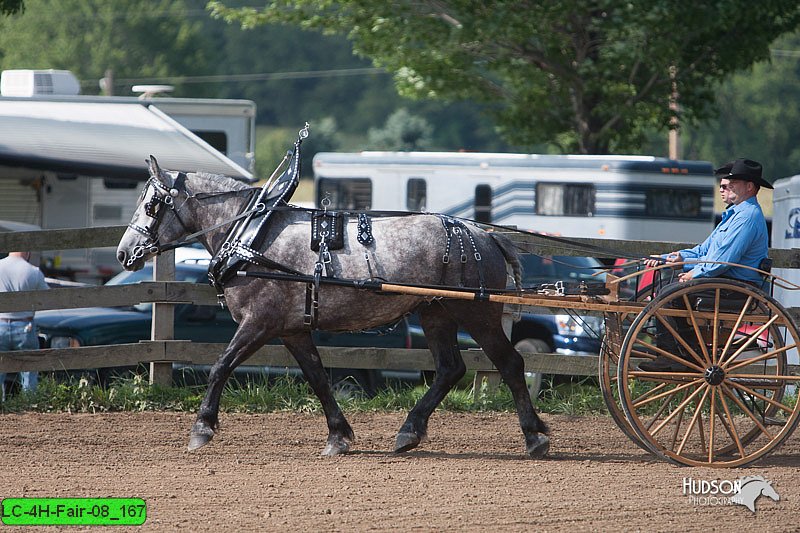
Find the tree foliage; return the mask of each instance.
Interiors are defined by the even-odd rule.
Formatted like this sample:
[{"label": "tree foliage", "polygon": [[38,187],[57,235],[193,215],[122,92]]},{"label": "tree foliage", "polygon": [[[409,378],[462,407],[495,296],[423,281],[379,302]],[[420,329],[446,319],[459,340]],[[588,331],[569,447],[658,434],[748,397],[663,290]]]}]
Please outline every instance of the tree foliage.
[{"label": "tree foliage", "polygon": [[433,129],[430,123],[423,117],[413,115],[405,108],[400,108],[388,117],[383,128],[371,128],[368,133],[369,148],[381,150],[397,150],[406,151],[423,150],[430,147]]},{"label": "tree foliage", "polygon": [[[486,103],[508,141],[522,145],[554,142],[564,151],[599,153],[632,150],[642,142],[649,128],[667,129],[678,112],[681,123],[691,124],[714,115],[715,88],[730,75],[768,57],[770,43],[781,34],[796,29],[800,20],[800,5],[794,0],[767,0],[755,3],[745,0],[646,0],[631,2],[616,0],[474,1],[462,0],[424,0],[400,3],[377,0],[276,0],[266,2],[264,9],[227,7],[225,2],[208,2],[214,14],[251,28],[266,23],[284,23],[348,37],[355,51],[393,73],[398,90],[405,96],[451,100],[470,99]],[[675,88],[679,95],[680,111],[669,109],[668,102]]]},{"label": "tree foliage", "polygon": [[9,15],[20,12],[24,10],[24,0],[0,0],[0,15]]},{"label": "tree foliage", "polygon": [[[202,25],[199,19],[186,18],[187,4],[184,0],[117,0],[113,2],[102,0],[27,0],[25,12],[0,20],[0,65],[3,69],[18,68],[64,69],[73,71],[80,80],[101,79],[107,69],[111,69],[117,78],[169,76],[204,73],[209,63],[213,61],[213,49],[202,34]],[[99,92],[98,86],[87,86],[82,89],[89,94]],[[181,95],[182,88],[177,83],[176,95]]]},{"label": "tree foliage", "polygon": [[718,92],[719,115],[684,135],[685,157],[722,162],[738,157],[747,157],[763,163],[765,175],[768,179],[776,179],[800,173],[800,110],[790,103],[800,99],[800,89],[797,82],[800,77],[800,32],[780,38],[774,45],[774,57],[732,77],[721,86]]}]

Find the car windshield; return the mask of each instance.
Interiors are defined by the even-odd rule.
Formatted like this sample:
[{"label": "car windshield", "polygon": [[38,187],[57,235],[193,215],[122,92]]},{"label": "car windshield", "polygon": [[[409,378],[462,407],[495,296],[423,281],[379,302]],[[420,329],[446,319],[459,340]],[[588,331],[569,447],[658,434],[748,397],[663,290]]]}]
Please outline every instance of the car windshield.
[{"label": "car windshield", "polygon": [[596,259],[589,257],[559,256],[541,256],[530,254],[521,254],[520,259],[523,270],[523,285],[527,286],[558,281],[588,281],[605,282],[605,274],[600,271],[602,264]]}]

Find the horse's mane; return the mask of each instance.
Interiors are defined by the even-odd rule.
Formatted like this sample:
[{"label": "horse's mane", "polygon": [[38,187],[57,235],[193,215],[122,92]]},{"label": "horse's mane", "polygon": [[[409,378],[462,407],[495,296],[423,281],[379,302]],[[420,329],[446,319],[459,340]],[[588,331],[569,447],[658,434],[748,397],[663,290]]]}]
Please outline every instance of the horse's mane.
[{"label": "horse's mane", "polygon": [[195,188],[199,188],[206,192],[221,192],[250,189],[250,185],[241,182],[227,176],[199,171],[187,174],[187,178],[191,181]]}]

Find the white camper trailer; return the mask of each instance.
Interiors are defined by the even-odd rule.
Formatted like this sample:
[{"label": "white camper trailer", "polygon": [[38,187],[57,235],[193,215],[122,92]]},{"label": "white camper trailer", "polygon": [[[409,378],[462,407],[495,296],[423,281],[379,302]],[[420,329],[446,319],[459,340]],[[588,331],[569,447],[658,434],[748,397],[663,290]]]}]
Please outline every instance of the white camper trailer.
[{"label": "white camper trailer", "polygon": [[[61,71],[48,71],[15,71],[13,77],[3,73],[3,92],[0,96],[0,212],[3,218],[37,225],[47,229],[119,225],[128,223],[143,181],[149,177],[144,159],[153,154],[165,169],[188,171],[203,171],[227,175],[246,181],[253,181],[255,124],[255,103],[247,100],[194,99],[161,97],[153,98],[85,96],[74,94],[52,94],[66,83],[56,83]],[[75,270],[88,281],[110,276],[119,269],[113,248],[88,250],[55,250],[43,255],[61,268]],[[44,94],[39,88],[52,87],[52,92]]]},{"label": "white camper trailer", "polygon": [[362,209],[423,211],[444,213],[476,220],[565,236],[688,242],[701,242],[713,228],[715,184],[712,163],[699,161],[681,161],[645,156],[600,156],[427,152],[363,152],[359,153],[318,153],[314,159],[316,205],[326,196],[331,202],[331,209]]}]

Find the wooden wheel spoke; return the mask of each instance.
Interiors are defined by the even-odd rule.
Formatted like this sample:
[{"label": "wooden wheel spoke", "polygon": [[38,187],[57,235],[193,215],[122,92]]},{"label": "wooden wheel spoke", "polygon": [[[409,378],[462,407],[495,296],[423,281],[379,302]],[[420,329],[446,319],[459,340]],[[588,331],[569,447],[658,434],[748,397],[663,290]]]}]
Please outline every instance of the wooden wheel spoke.
[{"label": "wooden wheel spoke", "polygon": [[774,437],[763,424],[748,408],[730,389],[724,382],[721,386],[723,393],[729,398],[754,422],[761,432],[771,440],[774,438]]},{"label": "wooden wheel spoke", "polygon": [[[702,406],[705,402],[712,387],[707,387],[700,401],[697,405],[695,411],[678,448],[675,452],[680,455],[690,435],[701,416],[702,410]],[[674,449],[674,442],[673,447]]]},{"label": "wooden wheel spoke", "polygon": [[631,354],[636,357],[644,358],[649,359],[655,359],[656,356],[647,352],[644,352],[640,350],[631,350]]},{"label": "wooden wheel spoke", "polygon": [[775,314],[767,322],[760,326],[754,333],[750,334],[746,341],[741,345],[737,349],[731,356],[729,360],[734,360],[752,344],[754,340],[757,340],[760,335],[774,322],[778,319],[779,315]]},{"label": "wooden wheel spoke", "polygon": [[791,381],[800,381],[800,376],[784,375],[777,375],[755,374],[741,374],[737,373],[730,376],[731,379],[737,378],[738,379],[768,380]]},{"label": "wooden wheel spoke", "polygon": [[[697,379],[693,381],[680,386],[665,392],[646,398],[647,394],[644,394],[638,397],[632,404],[634,408],[638,408],[649,403],[667,396],[678,392],[694,385],[698,385],[704,381],[701,379]],[[661,384],[666,388],[666,382]],[[650,390],[649,392],[654,392],[656,388]]]},{"label": "wooden wheel spoke", "polygon": [[714,309],[714,316],[712,324],[712,364],[717,364],[717,359],[718,333],[719,327],[719,312],[720,290],[718,286],[715,290]]},{"label": "wooden wheel spoke", "polygon": [[725,361],[725,356],[730,348],[741,324],[744,317],[751,304],[753,297],[749,295],[730,333],[723,349],[719,356],[719,362]]},{"label": "wooden wheel spoke", "polygon": [[688,297],[685,293],[683,297],[684,304],[689,314],[690,320],[692,324],[695,335],[702,352],[703,358],[703,364],[708,365],[712,362],[706,347],[705,342],[699,328],[695,314],[691,307]]},{"label": "wooden wheel spoke", "polygon": [[637,397],[637,400],[633,402],[634,407],[638,407],[641,401],[646,398],[656,393],[664,388],[669,384],[666,383],[660,383],[660,384],[645,392],[641,395]]},{"label": "wooden wheel spoke", "polygon": [[679,413],[684,410],[689,403],[701,392],[709,386],[705,383],[701,383],[701,385],[682,402],[676,407],[674,411],[667,416],[650,434],[654,436],[670,422]]},{"label": "wooden wheel spoke", "polygon": [[714,429],[715,427],[714,422],[716,406],[716,387],[709,387],[711,392],[711,396],[709,420],[709,432],[708,455],[708,462],[711,463],[713,462],[714,450],[714,444],[715,434]]},{"label": "wooden wheel spoke", "polygon": [[745,392],[782,410],[788,413],[792,413],[793,408],[772,399],[764,395],[749,387],[731,380],[726,380],[725,383]]},{"label": "wooden wheel spoke", "polygon": [[694,360],[693,362],[672,354],[656,346],[653,346],[658,352],[667,357],[682,364],[686,365],[700,371],[704,371],[703,367],[704,363],[702,359],[695,351],[672,326],[670,323],[659,314],[656,314],[656,318],[661,322],[674,338],[684,347]]},{"label": "wooden wheel spoke", "polygon": [[723,394],[720,394],[718,398],[723,407],[725,413],[725,417],[727,417],[727,422],[720,412],[718,414],[720,421],[727,432],[736,445],[742,458],[745,458],[745,451],[736,429],[735,423]]},{"label": "wooden wheel spoke", "polygon": [[674,396],[680,393],[680,391],[670,391],[672,392],[669,398],[664,401],[659,408],[652,416],[650,420],[645,426],[648,431],[651,429],[654,424],[658,421],[660,417],[663,413],[669,406]]},{"label": "wooden wheel spoke", "polygon": [[737,363],[730,366],[736,359],[731,358],[723,362],[721,368],[730,372],[749,365],[769,359],[774,358],[779,354],[798,347],[798,343],[793,343],[793,344],[781,347],[753,358],[740,360]]}]

